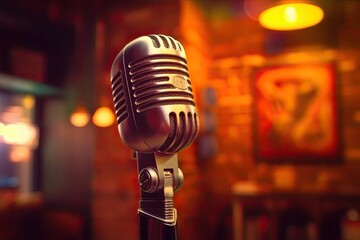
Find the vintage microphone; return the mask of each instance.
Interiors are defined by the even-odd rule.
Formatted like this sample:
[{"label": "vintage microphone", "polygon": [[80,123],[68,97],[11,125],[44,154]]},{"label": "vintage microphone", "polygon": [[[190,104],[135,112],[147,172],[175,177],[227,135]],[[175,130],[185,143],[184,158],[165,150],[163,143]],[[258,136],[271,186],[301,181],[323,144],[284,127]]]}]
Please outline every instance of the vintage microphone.
[{"label": "vintage microphone", "polygon": [[173,204],[174,191],[182,185],[184,176],[178,166],[177,153],[191,144],[199,132],[199,122],[187,66],[186,54],[182,45],[176,40],[169,36],[152,34],[148,36],[142,36],[130,42],[119,52],[112,65],[111,74],[112,91],[119,132],[124,143],[134,150],[138,165],[138,176],[141,193],[138,212],[140,228],[140,240],[177,240],[177,214]]}]

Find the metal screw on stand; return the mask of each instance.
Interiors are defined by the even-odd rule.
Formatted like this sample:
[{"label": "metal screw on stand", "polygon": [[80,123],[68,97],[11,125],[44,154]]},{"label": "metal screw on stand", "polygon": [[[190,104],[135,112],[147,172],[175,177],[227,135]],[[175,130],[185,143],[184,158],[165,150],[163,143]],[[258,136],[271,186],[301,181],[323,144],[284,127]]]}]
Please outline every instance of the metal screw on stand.
[{"label": "metal screw on stand", "polygon": [[149,168],[149,167],[141,170],[138,177],[140,186],[143,191],[145,192],[152,193],[158,190],[159,182],[159,178],[157,173],[153,168]]}]

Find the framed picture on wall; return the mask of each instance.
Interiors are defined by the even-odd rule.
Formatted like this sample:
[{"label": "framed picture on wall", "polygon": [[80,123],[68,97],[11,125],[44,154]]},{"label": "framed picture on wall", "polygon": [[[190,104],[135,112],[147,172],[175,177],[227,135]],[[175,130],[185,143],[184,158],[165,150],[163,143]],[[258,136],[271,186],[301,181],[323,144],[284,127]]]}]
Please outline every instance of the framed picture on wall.
[{"label": "framed picture on wall", "polygon": [[337,102],[336,79],[335,65],[332,63],[320,63],[318,64],[295,64],[279,66],[269,66],[258,69],[255,74],[254,85],[254,113],[255,155],[259,161],[270,163],[288,163],[292,164],[301,163],[332,163],[340,161],[341,144],[339,134],[339,119]]}]

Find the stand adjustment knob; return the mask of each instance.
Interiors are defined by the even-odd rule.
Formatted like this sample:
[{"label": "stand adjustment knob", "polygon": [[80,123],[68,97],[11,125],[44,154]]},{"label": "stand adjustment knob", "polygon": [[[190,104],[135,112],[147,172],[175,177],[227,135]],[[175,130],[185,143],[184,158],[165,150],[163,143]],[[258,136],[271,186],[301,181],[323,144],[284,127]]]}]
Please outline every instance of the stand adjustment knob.
[{"label": "stand adjustment knob", "polygon": [[143,191],[148,193],[152,193],[158,190],[159,182],[159,177],[157,173],[153,168],[149,167],[142,169],[139,174],[138,180],[139,180],[140,187]]}]

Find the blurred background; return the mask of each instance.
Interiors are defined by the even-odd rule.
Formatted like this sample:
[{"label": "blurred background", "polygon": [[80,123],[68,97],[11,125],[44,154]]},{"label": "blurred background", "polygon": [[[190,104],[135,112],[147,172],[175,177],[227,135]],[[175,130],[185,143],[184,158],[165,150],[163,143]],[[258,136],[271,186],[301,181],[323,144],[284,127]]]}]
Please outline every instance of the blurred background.
[{"label": "blurred background", "polygon": [[[120,50],[130,41],[139,36],[156,33],[173,36],[183,44],[187,54],[188,65],[201,123],[200,133],[194,143],[179,154],[179,164],[185,176],[184,186],[175,194],[175,206],[178,211],[179,239],[214,240],[243,239],[300,240],[360,240],[360,97],[360,2],[353,0],[334,0],[312,1],[321,8],[306,10],[303,16],[295,6],[288,5],[267,22],[264,11],[280,2],[271,0],[136,0],[123,2],[111,0],[13,0],[0,2],[0,240],[40,239],[53,240],[93,240],[138,239],[138,222],[137,213],[139,194],[136,163],[129,148],[122,143],[114,120],[110,81],[111,64]],[[290,24],[277,26],[277,22],[285,19]],[[302,26],[313,18],[315,22]]]}]

